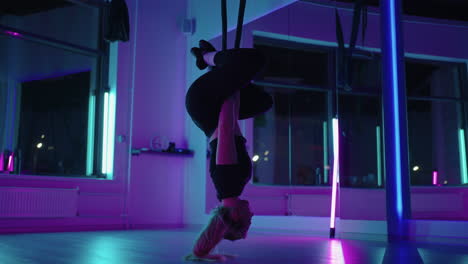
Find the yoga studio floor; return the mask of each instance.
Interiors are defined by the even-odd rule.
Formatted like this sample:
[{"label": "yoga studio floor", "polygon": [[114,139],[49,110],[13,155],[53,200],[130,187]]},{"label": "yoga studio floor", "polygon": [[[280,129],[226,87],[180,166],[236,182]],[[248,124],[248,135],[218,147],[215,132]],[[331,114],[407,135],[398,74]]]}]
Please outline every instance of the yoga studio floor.
[{"label": "yoga studio floor", "polygon": [[[198,231],[185,229],[168,230],[105,231],[91,232],[41,233],[0,235],[0,264],[68,264],[161,264],[188,263],[182,259],[190,250]],[[468,263],[468,249],[467,245],[427,243],[418,244],[414,243],[390,244],[383,239],[339,239],[331,240],[326,237],[289,233],[251,231],[247,240],[235,242],[223,241],[215,251],[221,254],[237,255],[235,258],[226,260],[225,263],[253,264],[293,264],[348,263],[364,264],[369,263],[414,264],[421,263],[464,264]]]}]

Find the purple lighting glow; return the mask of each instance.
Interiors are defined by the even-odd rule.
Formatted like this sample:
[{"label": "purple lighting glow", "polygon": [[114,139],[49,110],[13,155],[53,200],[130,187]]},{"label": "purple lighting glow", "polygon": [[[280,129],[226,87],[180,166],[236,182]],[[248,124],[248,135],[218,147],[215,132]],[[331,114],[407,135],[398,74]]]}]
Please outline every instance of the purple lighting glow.
[{"label": "purple lighting glow", "polygon": [[19,33],[11,31],[3,31],[7,34],[15,37],[20,37],[23,36]]},{"label": "purple lighting glow", "polygon": [[438,172],[437,171],[433,171],[433,185],[437,185],[438,181]]}]

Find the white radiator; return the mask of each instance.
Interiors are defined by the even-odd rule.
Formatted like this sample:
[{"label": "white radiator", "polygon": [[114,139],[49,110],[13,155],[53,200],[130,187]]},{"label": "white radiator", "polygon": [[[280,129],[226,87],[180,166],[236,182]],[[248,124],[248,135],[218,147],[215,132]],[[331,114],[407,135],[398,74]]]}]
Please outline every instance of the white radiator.
[{"label": "white radiator", "polygon": [[34,188],[12,187],[0,187],[0,218],[50,218],[73,217],[77,216],[78,195],[79,189]]},{"label": "white radiator", "polygon": [[314,216],[325,217],[330,215],[331,198],[331,194],[288,194],[289,201],[288,202],[289,214],[293,215],[304,216]]},{"label": "white radiator", "polygon": [[464,206],[463,193],[417,193],[411,194],[411,207],[414,212],[463,212]]}]

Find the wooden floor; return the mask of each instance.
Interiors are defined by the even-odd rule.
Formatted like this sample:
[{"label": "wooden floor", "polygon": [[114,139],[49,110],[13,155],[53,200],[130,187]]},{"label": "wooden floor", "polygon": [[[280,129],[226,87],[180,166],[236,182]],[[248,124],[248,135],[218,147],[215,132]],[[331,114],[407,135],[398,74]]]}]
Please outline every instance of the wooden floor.
[{"label": "wooden floor", "polygon": [[[21,264],[25,263],[52,264],[155,264],[187,263],[182,259],[191,249],[193,241],[198,233],[194,230],[177,229],[171,230],[102,231],[92,232],[46,233],[4,235],[0,235],[0,264]],[[247,239],[235,242],[223,241],[216,249],[216,253],[236,255],[236,258],[228,260],[224,263],[253,264],[300,264],[304,263],[311,264],[330,263],[363,264],[369,263],[408,264],[426,263],[443,264],[468,264],[468,247],[463,245],[402,243],[398,244],[390,244],[384,241],[371,240],[341,239],[331,240],[325,237],[313,236],[309,235],[251,231]]]}]

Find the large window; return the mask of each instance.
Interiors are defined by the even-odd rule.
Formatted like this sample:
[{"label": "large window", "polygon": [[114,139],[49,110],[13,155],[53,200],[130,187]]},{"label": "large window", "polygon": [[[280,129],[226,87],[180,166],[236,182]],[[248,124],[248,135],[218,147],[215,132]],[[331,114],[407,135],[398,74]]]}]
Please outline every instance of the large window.
[{"label": "large window", "polygon": [[338,101],[339,105],[340,135],[340,175],[342,179],[341,186],[354,187],[382,187],[384,183],[383,173],[382,158],[383,153],[382,142],[381,99],[377,96],[364,96],[351,94],[341,94]]},{"label": "large window", "polygon": [[316,91],[270,88],[270,92],[274,99],[274,108],[262,116],[255,118],[255,136],[254,147],[256,155],[254,159],[254,182],[264,184],[295,185],[320,185],[328,183],[329,169],[327,155],[328,150],[326,143],[328,134],[326,97],[328,93]]},{"label": "large window", "polygon": [[407,83],[408,132],[411,185],[433,185],[438,186],[468,184],[466,165],[466,117],[464,110],[467,102],[463,87],[464,83],[463,74],[467,72],[465,66],[459,64],[417,60],[408,60],[406,64]]},{"label": "large window", "polygon": [[103,39],[102,25],[105,20],[103,9],[98,6],[82,4],[78,1],[41,1],[28,4],[11,1],[2,5],[0,16],[0,102],[0,174],[34,175],[76,177],[111,178],[112,172],[112,141],[108,140],[114,125],[113,117],[115,100],[115,87],[108,86],[109,58],[110,45]]},{"label": "large window", "polygon": [[[340,127],[340,185],[344,187],[363,188],[385,188],[385,168],[380,55],[374,52],[357,51],[352,60],[351,86],[338,85],[335,91],[336,75],[335,48],[317,46],[265,39],[258,36],[255,40],[256,47],[266,54],[268,63],[263,76],[257,83],[264,86],[274,97],[274,106],[270,111],[254,119],[254,183],[280,185],[330,185],[330,166],[333,159],[330,121],[336,106]],[[466,65],[458,63],[426,61],[406,58],[407,114],[411,185],[453,185],[468,184],[466,148],[466,91]]]},{"label": "large window", "polygon": [[299,46],[291,48],[277,48],[283,43],[270,43],[266,41],[260,41],[256,47],[266,54],[268,61],[263,77],[258,83],[264,86],[273,97],[274,103],[273,108],[264,115],[254,118],[254,182],[260,184],[289,185],[329,185],[330,167],[329,161],[330,143],[329,132],[331,125],[328,121],[329,117],[329,91],[331,76],[328,66],[331,59],[329,49],[312,48],[307,46]]}]

